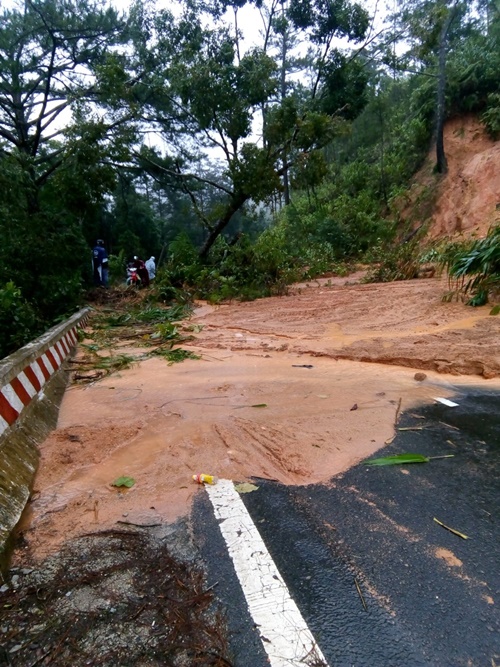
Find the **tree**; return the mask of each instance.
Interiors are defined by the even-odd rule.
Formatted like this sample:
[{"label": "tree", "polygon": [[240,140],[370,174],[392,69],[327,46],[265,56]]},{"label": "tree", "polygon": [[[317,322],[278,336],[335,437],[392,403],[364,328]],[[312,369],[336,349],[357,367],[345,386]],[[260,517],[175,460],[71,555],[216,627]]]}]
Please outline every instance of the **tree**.
[{"label": "tree", "polygon": [[[227,228],[233,216],[249,202],[264,202],[282,188],[281,178],[299,159],[302,163],[328,143],[338,130],[342,114],[334,115],[321,106],[333,92],[342,100],[341,91],[332,89],[328,82],[335,65],[332,47],[335,36],[360,41],[368,24],[367,14],[360,6],[344,0],[315,0],[315,2],[291,2],[288,12],[289,23],[306,34],[314,47],[309,59],[315,75],[310,85],[300,84],[289,91],[283,87],[279,63],[262,49],[256,48],[239,57],[237,41],[226,27],[205,28],[200,13],[189,10],[177,21],[166,9],[152,16],[142,7],[135,6],[138,61],[133,70],[141,72],[136,92],[142,101],[143,121],[155,125],[168,147],[162,156],[158,150],[142,151],[138,157],[158,177],[161,172],[164,183],[185,193],[191,201],[207,234],[199,254],[205,257],[218,236]],[[223,176],[215,181],[207,177],[199,167],[208,150],[218,154],[224,165]],[[253,137],[253,122],[256,111],[265,108],[265,118],[260,139]],[[200,197],[207,189],[218,192],[218,201],[207,210],[200,203]]]},{"label": "tree", "polygon": [[[1,154],[14,157],[29,180],[31,186],[26,189],[28,210],[32,213],[38,210],[38,193],[55,171],[60,168],[71,153],[72,145],[65,146],[67,137],[76,137],[75,121],[82,122],[82,104],[99,97],[96,79],[99,67],[105,64],[107,55],[114,45],[122,41],[121,35],[124,25],[113,9],[100,9],[100,3],[93,3],[86,0],[27,0],[17,8],[3,10],[3,20],[0,31],[0,136],[3,140]],[[86,142],[98,142],[109,128],[101,118],[101,128],[96,125],[94,137],[85,137]],[[86,129],[90,126],[87,118]]]},{"label": "tree", "polygon": [[410,50],[403,56],[406,62],[413,61],[417,68],[424,66],[421,71],[436,78],[435,127],[436,151],[436,172],[441,173],[448,171],[443,136],[446,114],[447,62],[450,49],[461,40],[471,24],[471,5],[463,0],[400,0],[401,10],[398,20],[406,29],[404,33],[410,44]]},{"label": "tree", "polygon": [[113,149],[120,151],[119,128],[131,117],[130,110],[105,117],[101,108],[103,75],[123,40],[124,22],[114,10],[88,0],[25,0],[2,12],[0,31],[0,171],[13,175],[16,192],[4,202],[4,215],[0,221],[2,244],[0,251],[0,283],[13,278],[26,298],[35,305],[45,321],[73,306],[80,295],[82,273],[90,263],[89,250],[85,242],[85,225],[99,213],[100,204],[114,182],[113,169],[105,163]]}]

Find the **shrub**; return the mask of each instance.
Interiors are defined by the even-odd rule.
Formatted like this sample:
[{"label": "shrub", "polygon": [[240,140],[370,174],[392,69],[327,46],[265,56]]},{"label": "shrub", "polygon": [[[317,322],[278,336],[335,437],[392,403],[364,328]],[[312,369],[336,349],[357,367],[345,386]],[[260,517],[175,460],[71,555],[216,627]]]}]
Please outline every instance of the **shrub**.
[{"label": "shrub", "polygon": [[375,262],[375,266],[369,271],[364,282],[388,282],[415,279],[418,275],[420,264],[419,258],[420,252],[420,240],[415,237],[410,241],[396,245],[388,246],[385,244],[381,244],[371,250],[369,260]]},{"label": "shrub", "polygon": [[111,254],[108,259],[109,273],[109,280],[110,284],[114,285],[125,282],[126,276],[126,253],[124,249],[121,249],[118,255]]},{"label": "shrub", "polygon": [[500,94],[490,94],[488,97],[488,103],[486,111],[481,115],[481,120],[485,126],[488,133],[492,139],[497,140],[500,135]]},{"label": "shrub", "polygon": [[20,289],[16,287],[14,283],[11,281],[0,287],[0,357],[2,358],[13,352],[26,343],[40,332],[41,323],[38,319],[33,309],[23,297]]},{"label": "shrub", "polygon": [[476,240],[465,244],[452,246],[448,250],[443,257],[441,264],[448,274],[451,282],[454,286],[454,293],[468,298],[467,303],[472,306],[480,306],[488,302],[491,291],[500,289],[500,225],[491,228],[485,238]]}]

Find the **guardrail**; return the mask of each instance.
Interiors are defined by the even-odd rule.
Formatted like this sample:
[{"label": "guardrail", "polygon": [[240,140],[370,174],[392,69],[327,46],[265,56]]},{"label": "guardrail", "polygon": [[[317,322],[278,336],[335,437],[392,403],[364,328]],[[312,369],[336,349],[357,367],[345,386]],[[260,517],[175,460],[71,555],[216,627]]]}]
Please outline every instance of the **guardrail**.
[{"label": "guardrail", "polygon": [[85,326],[90,310],[85,308],[17,351],[0,361],[0,567],[5,566],[12,532],[19,520],[29,498],[39,459],[38,446],[56,425],[58,412],[67,381],[67,374],[64,369],[64,362],[72,353],[77,344],[79,328]]}]

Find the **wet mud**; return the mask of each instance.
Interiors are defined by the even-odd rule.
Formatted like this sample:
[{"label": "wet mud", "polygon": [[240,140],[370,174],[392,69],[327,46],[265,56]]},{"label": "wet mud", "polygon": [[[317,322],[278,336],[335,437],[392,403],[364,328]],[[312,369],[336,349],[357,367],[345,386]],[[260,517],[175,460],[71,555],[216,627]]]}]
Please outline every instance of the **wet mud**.
[{"label": "wet mud", "polygon": [[[55,549],[70,537],[123,525],[155,526],[187,515],[200,486],[193,482],[192,474],[207,473],[240,481],[259,477],[295,485],[324,483],[380,449],[394,436],[397,413],[434,401],[436,397],[452,398],[458,385],[500,386],[499,319],[489,315],[490,307],[472,309],[462,304],[441,301],[448,285],[439,278],[388,284],[361,284],[357,275],[294,286],[288,296],[214,306],[197,304],[190,323],[198,326],[194,339],[181,347],[195,351],[200,357],[169,366],[163,359],[151,358],[87,386],[72,385],[64,396],[57,428],[42,445],[40,465],[31,502],[21,525],[24,539],[34,554]],[[114,488],[113,481],[122,476],[134,478],[132,488]]]}]

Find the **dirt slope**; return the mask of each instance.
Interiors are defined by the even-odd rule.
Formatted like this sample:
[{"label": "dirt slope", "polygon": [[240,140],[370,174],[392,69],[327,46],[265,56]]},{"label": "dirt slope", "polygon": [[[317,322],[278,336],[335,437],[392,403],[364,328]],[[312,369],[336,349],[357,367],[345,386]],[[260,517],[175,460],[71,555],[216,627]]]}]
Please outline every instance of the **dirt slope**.
[{"label": "dirt slope", "polygon": [[445,144],[449,170],[442,185],[440,195],[434,211],[431,232],[433,238],[462,233],[483,236],[492,224],[500,221],[500,210],[496,209],[500,202],[500,142],[493,142],[486,133],[483,126],[473,117],[451,119],[446,126]]},{"label": "dirt slope", "polygon": [[411,220],[415,227],[423,223],[429,223],[429,237],[434,240],[446,237],[456,238],[473,236],[484,237],[491,225],[500,222],[500,141],[493,141],[488,135],[476,116],[470,115],[449,120],[446,124],[444,138],[445,151],[448,163],[448,172],[444,177],[433,173],[435,162],[435,150],[433,149],[421,170],[415,177],[413,186],[402,212],[403,218]]}]

